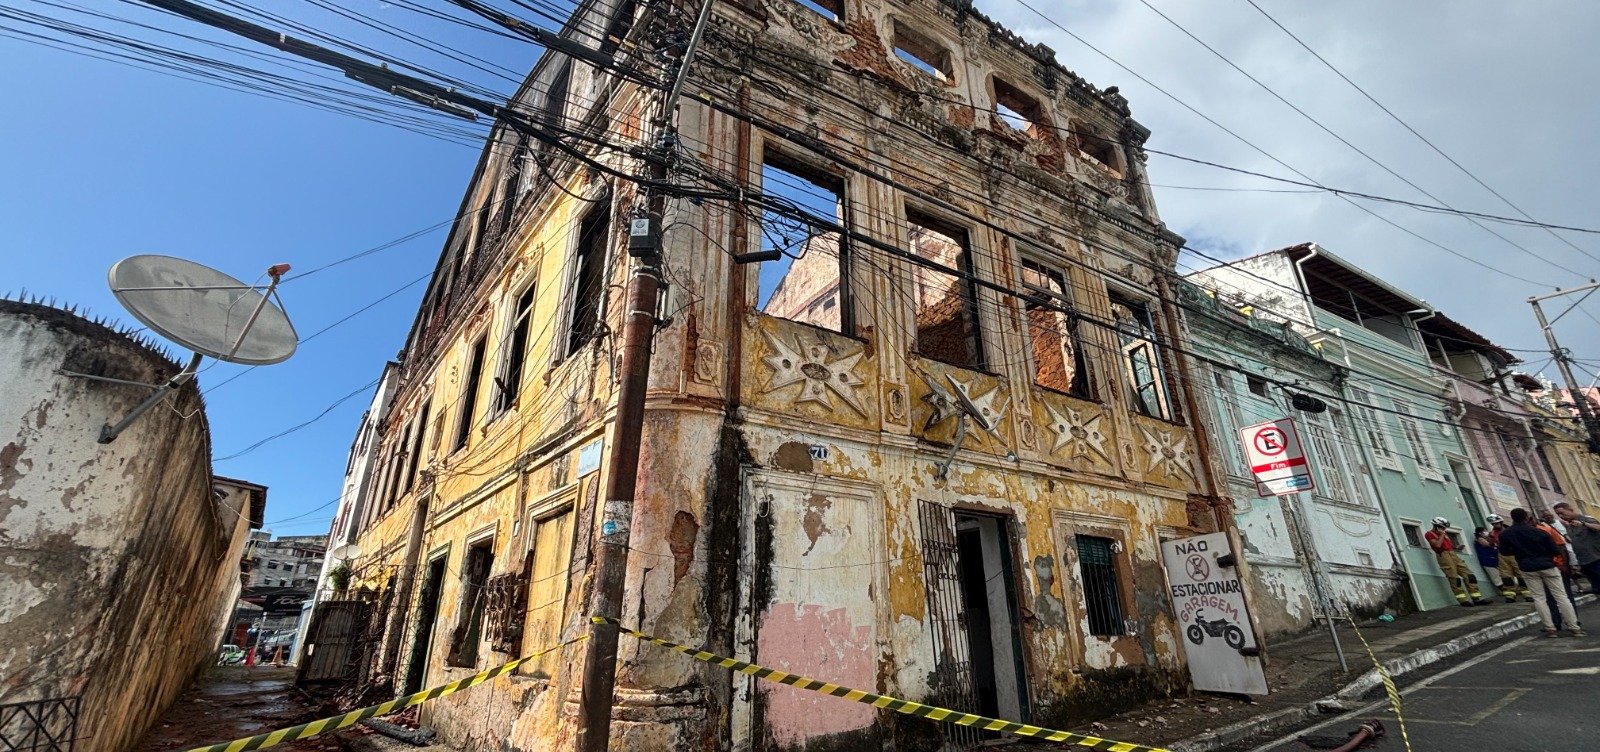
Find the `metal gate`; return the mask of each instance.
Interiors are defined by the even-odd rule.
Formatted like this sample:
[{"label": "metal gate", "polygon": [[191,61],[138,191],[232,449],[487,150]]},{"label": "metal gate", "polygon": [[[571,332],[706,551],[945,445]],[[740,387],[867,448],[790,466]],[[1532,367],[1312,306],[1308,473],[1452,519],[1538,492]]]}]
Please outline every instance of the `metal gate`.
[{"label": "metal gate", "polygon": [[305,652],[297,678],[297,683],[328,682],[342,682],[356,679],[364,654],[362,638],[370,619],[371,605],[363,601],[343,600],[317,603],[307,631]]},{"label": "metal gate", "polygon": [[9,752],[72,752],[75,746],[80,698],[73,696],[35,701],[0,704],[0,748]]},{"label": "metal gate", "polygon": [[[928,626],[932,636],[935,659],[935,676],[930,704],[975,714],[980,712],[971,662],[966,609],[960,581],[960,565],[954,514],[950,508],[933,501],[918,500],[928,608]],[[983,738],[983,732],[975,728],[945,723],[941,725],[947,748],[966,749],[973,747]]]}]

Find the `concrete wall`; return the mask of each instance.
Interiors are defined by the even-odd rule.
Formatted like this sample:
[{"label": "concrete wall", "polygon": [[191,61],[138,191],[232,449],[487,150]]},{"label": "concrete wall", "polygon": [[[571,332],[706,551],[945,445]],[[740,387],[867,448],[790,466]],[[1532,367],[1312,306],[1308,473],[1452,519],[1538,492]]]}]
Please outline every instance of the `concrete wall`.
[{"label": "concrete wall", "polygon": [[109,446],[96,443],[101,426],[118,419],[150,393],[144,389],[63,376],[58,369],[155,384],[176,372],[178,365],[136,341],[66,312],[32,304],[0,302],[0,703],[81,694],[78,748],[92,752],[126,749],[164,711],[199,667],[209,662],[240,584],[240,557],[250,515],[237,496],[213,493],[208,427],[197,388],[188,386],[164,409],[151,410]]}]

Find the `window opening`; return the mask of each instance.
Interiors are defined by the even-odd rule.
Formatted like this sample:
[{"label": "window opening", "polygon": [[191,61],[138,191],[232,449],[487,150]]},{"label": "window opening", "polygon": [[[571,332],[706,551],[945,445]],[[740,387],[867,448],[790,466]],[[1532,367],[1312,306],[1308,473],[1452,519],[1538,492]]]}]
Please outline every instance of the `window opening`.
[{"label": "window opening", "polygon": [[1544,445],[1539,444],[1535,446],[1535,451],[1549,484],[1548,487],[1556,493],[1564,493]]},{"label": "window opening", "polygon": [[1392,441],[1384,431],[1372,406],[1374,402],[1373,395],[1366,390],[1355,387],[1348,387],[1352,400],[1352,415],[1356,429],[1364,436],[1366,442],[1380,463],[1398,469],[1397,462]]},{"label": "window opening", "polygon": [[1250,374],[1246,374],[1246,378],[1247,386],[1250,392],[1257,396],[1270,399],[1268,388],[1268,382],[1262,377]]},{"label": "window opening", "polygon": [[1403,536],[1408,545],[1415,547],[1422,547],[1422,536],[1420,524],[1414,523],[1402,523],[1402,528]]},{"label": "window opening", "polygon": [[410,694],[420,691],[424,685],[428,660],[431,651],[439,604],[445,572],[445,560],[442,556],[429,563],[426,577],[419,596],[416,626],[416,635],[408,662],[405,679],[405,693]]},{"label": "window opening", "polygon": [[[1226,437],[1233,437],[1245,423],[1243,414],[1238,403],[1239,398],[1231,374],[1222,367],[1213,365],[1212,376],[1216,388],[1217,400],[1223,404],[1223,412],[1219,417],[1222,423],[1220,435]],[[1230,475],[1241,477],[1248,475],[1242,446],[1239,441],[1230,440],[1222,442],[1228,447],[1231,463],[1227,469]]]},{"label": "window opening", "polygon": [[604,269],[610,232],[610,203],[603,203],[588,214],[580,226],[571,301],[569,333],[567,355],[574,353],[598,335],[601,309],[604,292]]},{"label": "window opening", "polygon": [[1396,400],[1394,404],[1400,426],[1410,451],[1422,474],[1438,474],[1438,460],[1432,456],[1432,452],[1421,431],[1409,404]]},{"label": "window opening", "polygon": [[1113,292],[1110,296],[1112,310],[1116,321],[1131,408],[1146,416],[1172,421],[1173,414],[1168,396],[1162,353],[1159,348],[1160,338],[1148,306]]},{"label": "window opening", "polygon": [[956,270],[956,274],[920,265],[915,266],[916,352],[921,356],[953,365],[982,370],[984,363],[978,318],[976,286],[971,282],[972,268],[971,252],[967,231],[915,213],[907,213],[911,251],[919,257]]},{"label": "window opening", "polygon": [[397,442],[392,446],[393,452],[389,463],[387,483],[387,492],[388,506],[392,506],[396,503],[402,491],[404,471],[407,465],[407,451],[409,447],[412,427],[408,424]]},{"label": "window opening", "polygon": [[1082,398],[1093,398],[1084,348],[1079,331],[1079,318],[1068,291],[1066,273],[1036,260],[1024,258],[1023,263],[1023,285],[1030,295],[1026,302],[1026,313],[1034,362],[1035,384]]},{"label": "window opening", "polygon": [[917,69],[941,81],[949,81],[953,72],[950,52],[944,47],[929,37],[906,25],[897,19],[893,25],[895,55],[899,59]]},{"label": "window opening", "polygon": [[423,441],[431,411],[431,400],[424,402],[413,425],[413,437],[404,486],[406,493],[413,488],[419,466],[423,448]]},{"label": "window opening", "polygon": [[1094,127],[1076,121],[1073,128],[1078,146],[1079,156],[1104,168],[1121,178],[1120,162],[1117,158],[1117,144],[1112,140],[1100,135]]},{"label": "window opening", "polygon": [[1043,112],[1038,100],[997,77],[992,78],[996,112],[999,120],[1011,129],[1034,136],[1039,136],[1037,129],[1046,124]]},{"label": "window opening", "polygon": [[493,541],[491,539],[470,545],[463,559],[457,624],[452,634],[450,653],[446,662],[451,666],[471,668],[476,666],[485,610],[485,588],[493,562]]},{"label": "window opening", "polygon": [[[759,264],[757,309],[768,314],[840,332],[846,331],[844,284],[848,246],[841,233],[809,221],[766,209],[760,219],[761,251],[780,254],[777,259]],[[811,170],[769,152],[763,160],[761,182],[763,194],[819,218],[848,227],[843,180]]]},{"label": "window opening", "polygon": [[1342,453],[1332,432],[1322,421],[1309,421],[1308,427],[1317,461],[1318,475],[1321,481],[1321,486],[1318,490],[1320,495],[1339,501],[1354,502],[1356,498],[1350,486],[1355,477],[1346,473]]},{"label": "window opening", "polygon": [[511,409],[517,402],[523,381],[535,288],[531,283],[518,297],[514,305],[511,323],[501,360],[500,374],[496,377],[498,389],[498,398],[496,402],[496,413]]},{"label": "window opening", "polygon": [[842,19],[843,12],[842,7],[843,0],[795,0],[796,3],[818,14],[831,21],[838,22]]},{"label": "window opening", "polygon": [[1126,630],[1121,591],[1115,559],[1116,553],[1115,541],[1110,538],[1088,535],[1075,536],[1080,569],[1082,574],[1090,634],[1111,637],[1124,635]]},{"label": "window opening", "polygon": [[478,391],[479,391],[485,355],[485,337],[480,336],[473,346],[469,357],[467,378],[460,399],[461,405],[455,437],[452,446],[452,451],[459,450],[467,444],[474,418]]}]

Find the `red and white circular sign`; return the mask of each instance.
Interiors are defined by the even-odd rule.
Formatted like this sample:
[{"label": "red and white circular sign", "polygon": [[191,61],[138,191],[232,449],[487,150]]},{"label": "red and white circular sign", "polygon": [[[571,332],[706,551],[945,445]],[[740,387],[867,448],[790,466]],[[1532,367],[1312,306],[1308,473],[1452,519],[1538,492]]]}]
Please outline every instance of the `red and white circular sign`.
[{"label": "red and white circular sign", "polygon": [[1283,454],[1287,449],[1287,439],[1283,431],[1275,426],[1267,426],[1256,432],[1252,439],[1256,451],[1265,456],[1272,456]]}]

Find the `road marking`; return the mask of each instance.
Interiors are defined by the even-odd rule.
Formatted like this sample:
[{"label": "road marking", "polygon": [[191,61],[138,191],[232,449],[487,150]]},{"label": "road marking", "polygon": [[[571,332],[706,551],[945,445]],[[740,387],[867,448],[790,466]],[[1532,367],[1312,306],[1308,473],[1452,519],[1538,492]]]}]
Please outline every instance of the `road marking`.
[{"label": "road marking", "polygon": [[[1528,692],[1533,691],[1529,688],[1513,688],[1508,690],[1506,695],[1483,710],[1463,720],[1437,720],[1413,717],[1411,721],[1416,722],[1450,725],[1475,726],[1511,704]],[[1490,689],[1486,687],[1464,688],[1435,686],[1431,687],[1417,688],[1434,690],[1451,689],[1471,689],[1475,690]]]},{"label": "road marking", "polygon": [[1548,673],[1566,675],[1593,675],[1600,674],[1600,666],[1585,667],[1552,670]]},{"label": "road marking", "polygon": [[[1250,752],[1271,752],[1279,747],[1293,743],[1301,736],[1336,725],[1348,723],[1357,718],[1368,715],[1374,710],[1387,705],[1389,701],[1385,698],[1336,717],[1297,731],[1257,747]],[[1441,680],[1517,648],[1536,639],[1533,635],[1519,639],[1515,639],[1439,674],[1427,678],[1405,688],[1408,693],[1428,687]]]}]

